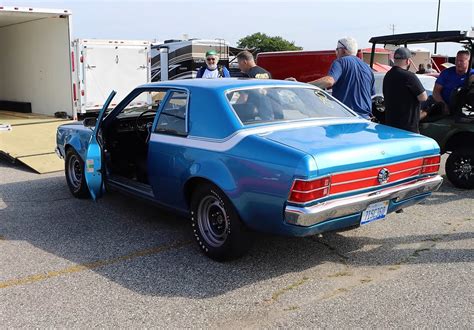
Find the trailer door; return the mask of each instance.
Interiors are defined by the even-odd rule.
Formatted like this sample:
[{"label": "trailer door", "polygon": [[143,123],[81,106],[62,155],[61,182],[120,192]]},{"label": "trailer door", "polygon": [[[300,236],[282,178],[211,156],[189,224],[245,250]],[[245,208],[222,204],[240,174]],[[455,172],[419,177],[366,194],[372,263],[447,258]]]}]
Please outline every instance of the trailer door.
[{"label": "trailer door", "polygon": [[[111,46],[103,47],[94,45],[84,48],[84,86],[86,110],[91,111],[101,109],[104,101],[111,90],[117,91],[116,100],[122,100],[133,89],[137,86],[148,82],[148,47],[144,47]],[[146,102],[146,100],[135,100],[138,101]],[[109,106],[114,107],[114,103]]]}]

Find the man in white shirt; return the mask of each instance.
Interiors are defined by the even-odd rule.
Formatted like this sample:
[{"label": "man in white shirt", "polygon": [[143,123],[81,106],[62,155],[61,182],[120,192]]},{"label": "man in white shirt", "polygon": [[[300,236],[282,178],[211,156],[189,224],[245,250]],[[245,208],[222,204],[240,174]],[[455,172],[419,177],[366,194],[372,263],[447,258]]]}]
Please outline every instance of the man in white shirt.
[{"label": "man in white shirt", "polygon": [[230,73],[226,67],[221,65],[218,65],[219,57],[215,50],[209,50],[206,54],[206,66],[201,67],[198,71],[196,78],[204,78],[208,79],[217,78],[230,77]]}]

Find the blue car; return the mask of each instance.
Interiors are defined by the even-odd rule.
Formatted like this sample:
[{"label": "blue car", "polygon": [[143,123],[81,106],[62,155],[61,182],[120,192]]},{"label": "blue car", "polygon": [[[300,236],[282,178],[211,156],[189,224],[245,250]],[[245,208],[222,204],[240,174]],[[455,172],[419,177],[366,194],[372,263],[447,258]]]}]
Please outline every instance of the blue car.
[{"label": "blue car", "polygon": [[57,154],[65,160],[65,176],[71,193],[76,197],[98,199],[111,188],[155,203],[189,217],[196,242],[206,255],[217,260],[227,260],[243,255],[249,248],[253,231],[293,236],[304,236],[356,227],[384,218],[386,214],[415,204],[426,198],[441,185],[442,179],[438,174],[440,160],[439,147],[434,140],[420,135],[378,124],[363,119],[325,92],[311,85],[295,82],[272,80],[235,79],[230,78],[169,81],[139,86],[111,110],[107,110],[113,96],[112,92],[98,117],[59,126],[57,133]]}]

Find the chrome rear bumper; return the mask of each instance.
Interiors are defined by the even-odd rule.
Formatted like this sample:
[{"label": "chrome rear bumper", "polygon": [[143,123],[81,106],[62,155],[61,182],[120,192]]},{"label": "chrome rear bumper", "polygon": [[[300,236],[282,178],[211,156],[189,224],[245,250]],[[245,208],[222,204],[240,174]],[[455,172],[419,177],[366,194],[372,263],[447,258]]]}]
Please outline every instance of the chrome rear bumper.
[{"label": "chrome rear bumper", "polygon": [[443,179],[439,174],[435,176],[390,187],[377,191],[323,202],[316,205],[306,207],[288,206],[285,209],[285,219],[287,223],[302,226],[311,226],[327,220],[341,217],[361,212],[365,210],[370,204],[382,201],[393,200],[396,202],[416,196],[435,191],[441,186]]}]

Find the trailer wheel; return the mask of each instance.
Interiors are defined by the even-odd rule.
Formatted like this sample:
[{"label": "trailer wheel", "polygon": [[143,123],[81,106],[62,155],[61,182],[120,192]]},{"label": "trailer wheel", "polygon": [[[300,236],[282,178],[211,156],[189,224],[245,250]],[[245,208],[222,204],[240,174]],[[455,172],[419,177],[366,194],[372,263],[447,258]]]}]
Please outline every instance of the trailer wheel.
[{"label": "trailer wheel", "polygon": [[84,171],[85,166],[83,161],[74,149],[70,148],[66,151],[65,168],[65,175],[68,186],[73,196],[77,198],[89,198],[90,194],[85,180]]}]

